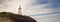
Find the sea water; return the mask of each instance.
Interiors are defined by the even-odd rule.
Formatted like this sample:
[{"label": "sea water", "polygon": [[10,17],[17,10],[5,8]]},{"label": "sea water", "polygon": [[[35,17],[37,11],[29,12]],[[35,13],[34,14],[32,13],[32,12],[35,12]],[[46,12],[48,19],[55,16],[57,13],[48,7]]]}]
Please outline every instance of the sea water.
[{"label": "sea water", "polygon": [[29,16],[33,18],[38,22],[60,22],[60,15],[58,14],[51,14],[53,15],[49,15],[39,16]]}]

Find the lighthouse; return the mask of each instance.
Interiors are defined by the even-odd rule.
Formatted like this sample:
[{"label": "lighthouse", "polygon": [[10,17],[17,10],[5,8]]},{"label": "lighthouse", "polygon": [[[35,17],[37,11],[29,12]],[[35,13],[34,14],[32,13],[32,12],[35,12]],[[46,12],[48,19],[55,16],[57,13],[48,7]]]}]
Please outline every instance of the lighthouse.
[{"label": "lighthouse", "polygon": [[21,5],[19,5],[18,12],[19,15],[22,15],[22,10]]}]

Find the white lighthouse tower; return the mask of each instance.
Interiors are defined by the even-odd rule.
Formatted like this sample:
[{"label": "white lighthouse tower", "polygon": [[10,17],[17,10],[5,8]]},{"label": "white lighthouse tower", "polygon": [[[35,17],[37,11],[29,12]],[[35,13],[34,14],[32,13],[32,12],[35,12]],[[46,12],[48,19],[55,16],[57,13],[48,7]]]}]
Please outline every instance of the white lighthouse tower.
[{"label": "white lighthouse tower", "polygon": [[19,5],[18,12],[19,15],[22,15],[22,10],[21,5]]}]

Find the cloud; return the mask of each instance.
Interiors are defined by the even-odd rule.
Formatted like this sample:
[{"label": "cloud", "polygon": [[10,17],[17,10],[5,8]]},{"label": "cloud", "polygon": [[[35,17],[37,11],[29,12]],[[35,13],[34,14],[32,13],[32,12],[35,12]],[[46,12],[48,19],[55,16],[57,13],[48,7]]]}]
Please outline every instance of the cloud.
[{"label": "cloud", "polygon": [[17,13],[17,10],[19,6],[19,0],[0,0],[0,11],[5,11],[10,12]]},{"label": "cloud", "polygon": [[[26,15],[37,14],[47,13],[54,12],[59,12],[60,11],[59,7],[60,8],[58,4],[60,3],[56,3],[60,1],[58,0],[54,0],[56,1],[52,0],[0,0],[0,11],[5,11],[17,13],[18,12],[18,8],[20,4],[22,8],[22,13]],[[55,7],[55,5],[56,5],[56,6]]]},{"label": "cloud", "polygon": [[43,5],[38,5],[28,8],[25,9],[24,13],[28,15],[28,14],[32,15],[30,14],[38,14],[47,13],[51,12],[52,9],[50,8],[46,9],[44,8],[50,5],[51,4],[41,4]]},{"label": "cloud", "polygon": [[21,4],[22,4],[23,12],[23,14],[29,15],[34,14],[38,14],[49,13],[54,12],[58,12],[59,11],[58,7],[59,9],[58,5],[59,6],[57,2],[59,1],[53,0],[25,0],[27,1],[23,0]]},{"label": "cloud", "polygon": [[[33,6],[33,4],[31,4],[36,2],[36,0],[33,0],[33,1],[32,0],[26,0],[26,1],[24,0],[22,2],[21,4],[23,9],[23,14],[25,14],[25,15],[31,15],[32,14],[48,13],[51,12],[52,9],[51,8],[48,8],[46,9],[46,7],[50,6],[51,4],[48,3],[47,4],[39,4],[39,5],[35,5]],[[32,1],[32,2],[31,1]]]}]

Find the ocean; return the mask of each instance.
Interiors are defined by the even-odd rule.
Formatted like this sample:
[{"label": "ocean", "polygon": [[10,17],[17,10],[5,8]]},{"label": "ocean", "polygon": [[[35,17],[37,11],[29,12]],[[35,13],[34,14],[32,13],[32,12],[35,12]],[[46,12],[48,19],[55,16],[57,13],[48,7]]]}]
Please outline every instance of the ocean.
[{"label": "ocean", "polygon": [[58,14],[53,14],[51,15],[40,16],[29,16],[33,18],[38,22],[60,22],[60,15]]}]

